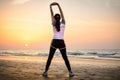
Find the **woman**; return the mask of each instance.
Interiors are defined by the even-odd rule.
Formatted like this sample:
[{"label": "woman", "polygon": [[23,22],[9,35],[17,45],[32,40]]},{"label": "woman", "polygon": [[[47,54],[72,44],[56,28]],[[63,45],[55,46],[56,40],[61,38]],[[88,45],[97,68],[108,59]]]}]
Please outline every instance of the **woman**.
[{"label": "woman", "polygon": [[[43,72],[43,76],[46,77],[47,77],[48,73],[47,75],[47,72],[51,63],[51,61],[53,57],[56,50],[57,49],[59,49],[61,53],[66,65],[69,72],[69,77],[73,77],[74,75],[75,74],[71,71],[71,67],[68,59],[66,53],[66,48],[63,37],[64,36],[65,22],[64,16],[60,6],[58,3],[54,2],[51,4],[50,3],[50,8],[52,21],[53,29],[53,33],[54,33],[52,42],[51,43],[49,55],[46,65],[45,72]],[[56,14],[54,15],[52,8],[52,6],[54,6],[57,5],[59,9],[60,13],[61,14]],[[62,21],[59,20],[62,18]]]}]

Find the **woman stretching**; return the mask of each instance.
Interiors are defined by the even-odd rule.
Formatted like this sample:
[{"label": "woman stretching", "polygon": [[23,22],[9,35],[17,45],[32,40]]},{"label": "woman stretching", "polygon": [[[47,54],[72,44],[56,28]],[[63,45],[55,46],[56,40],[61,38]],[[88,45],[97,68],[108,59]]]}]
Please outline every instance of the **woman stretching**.
[{"label": "woman stretching", "polygon": [[[50,4],[50,8],[52,21],[53,29],[53,33],[54,33],[52,42],[51,43],[49,54],[49,56],[46,64],[45,73],[44,71],[42,75],[45,77],[47,77],[48,73],[47,75],[47,72],[51,63],[53,57],[56,50],[57,49],[59,49],[65,62],[67,68],[69,72],[69,77],[73,77],[74,75],[75,74],[71,71],[71,67],[66,53],[66,46],[65,45],[63,36],[64,36],[65,23],[65,19],[61,8],[59,4],[55,2],[54,2]],[[56,14],[54,15],[52,8],[52,6],[55,6],[53,5],[57,5],[59,9],[60,13],[61,14]],[[60,22],[61,17],[62,19]]]}]

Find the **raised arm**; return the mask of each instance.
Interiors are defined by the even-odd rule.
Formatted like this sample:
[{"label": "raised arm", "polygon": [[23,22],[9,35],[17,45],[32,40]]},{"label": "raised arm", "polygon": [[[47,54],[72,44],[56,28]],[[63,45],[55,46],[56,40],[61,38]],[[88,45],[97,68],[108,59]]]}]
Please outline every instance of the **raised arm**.
[{"label": "raised arm", "polygon": [[52,5],[54,4],[50,4],[50,9],[51,15],[51,19],[54,20],[54,14],[52,9]]},{"label": "raised arm", "polygon": [[58,8],[59,8],[62,19],[64,19],[65,20],[63,12],[59,4],[57,2]]},{"label": "raised arm", "polygon": [[52,20],[54,19],[54,14],[52,8],[53,5],[57,5],[59,9],[62,19],[64,19],[65,20],[62,10],[60,6],[57,2],[54,2],[50,4],[50,8]]}]

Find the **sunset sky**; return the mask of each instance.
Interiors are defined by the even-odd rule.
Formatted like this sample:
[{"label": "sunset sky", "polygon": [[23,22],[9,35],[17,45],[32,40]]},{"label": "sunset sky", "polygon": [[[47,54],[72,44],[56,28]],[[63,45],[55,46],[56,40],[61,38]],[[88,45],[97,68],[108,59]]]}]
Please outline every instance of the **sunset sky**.
[{"label": "sunset sky", "polygon": [[[53,36],[52,29],[50,12],[49,7],[50,3],[55,1],[59,3],[62,8],[65,17],[66,23],[66,27],[65,34],[64,38],[68,49],[112,49],[120,49],[120,0],[0,0],[0,49],[48,49],[50,45],[51,40]],[[53,8],[55,12],[58,12],[57,8],[55,7]]]}]

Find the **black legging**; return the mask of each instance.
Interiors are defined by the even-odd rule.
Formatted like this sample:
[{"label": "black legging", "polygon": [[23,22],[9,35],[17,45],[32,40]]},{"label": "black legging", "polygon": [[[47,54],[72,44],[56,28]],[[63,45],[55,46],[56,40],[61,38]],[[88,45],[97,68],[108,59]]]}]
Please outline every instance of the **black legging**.
[{"label": "black legging", "polygon": [[[54,54],[56,50],[55,48],[50,47],[50,51],[49,56],[47,61],[45,70],[48,71],[50,65],[53,58]],[[66,48],[62,49],[60,49],[60,51],[64,60],[67,67],[68,71],[72,71],[71,70],[70,64],[68,58],[66,54]]]}]

